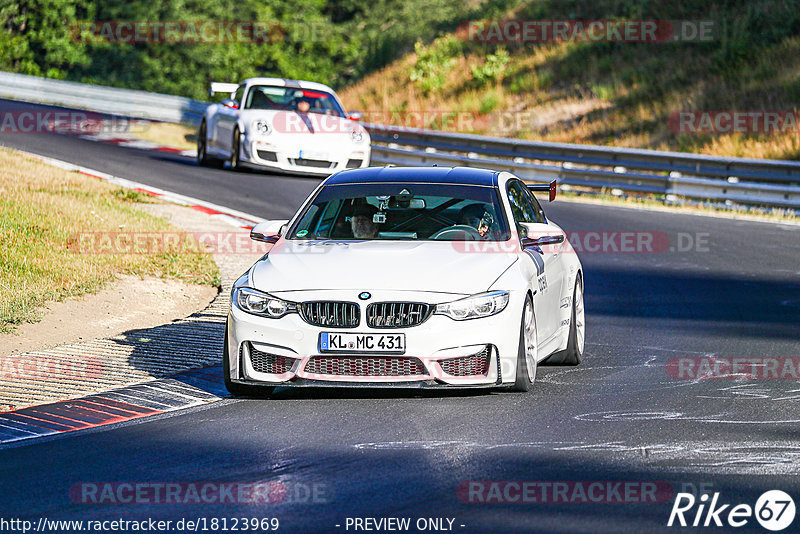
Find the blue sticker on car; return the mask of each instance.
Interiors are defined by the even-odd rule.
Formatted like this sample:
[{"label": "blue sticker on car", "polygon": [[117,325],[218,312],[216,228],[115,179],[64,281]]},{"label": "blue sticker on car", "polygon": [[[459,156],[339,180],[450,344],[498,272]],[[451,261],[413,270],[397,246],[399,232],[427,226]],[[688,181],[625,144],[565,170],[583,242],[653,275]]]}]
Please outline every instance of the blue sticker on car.
[{"label": "blue sticker on car", "polygon": [[321,333],[320,342],[320,351],[325,351],[329,350],[329,333]]}]

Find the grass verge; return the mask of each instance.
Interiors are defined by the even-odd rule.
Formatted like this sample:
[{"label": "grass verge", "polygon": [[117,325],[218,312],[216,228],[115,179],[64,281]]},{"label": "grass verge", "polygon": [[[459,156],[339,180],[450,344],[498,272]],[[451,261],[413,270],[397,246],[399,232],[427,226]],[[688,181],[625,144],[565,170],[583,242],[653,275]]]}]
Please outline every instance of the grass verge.
[{"label": "grass verge", "polygon": [[56,301],[101,289],[118,275],[126,274],[180,279],[191,283],[219,285],[219,270],[210,255],[204,252],[164,248],[159,250],[125,254],[117,253],[88,254],[75,252],[70,246],[80,234],[103,232],[180,232],[164,220],[147,213],[137,207],[137,203],[152,200],[90,177],[56,168],[0,147],[0,332],[13,331],[15,325],[40,319],[41,308],[48,301]]},{"label": "grass verge", "polygon": [[160,145],[183,150],[196,149],[196,142],[197,128],[191,127],[181,124],[177,124],[162,122],[147,122],[138,125],[132,129],[131,134],[135,137],[139,139],[156,143]]}]

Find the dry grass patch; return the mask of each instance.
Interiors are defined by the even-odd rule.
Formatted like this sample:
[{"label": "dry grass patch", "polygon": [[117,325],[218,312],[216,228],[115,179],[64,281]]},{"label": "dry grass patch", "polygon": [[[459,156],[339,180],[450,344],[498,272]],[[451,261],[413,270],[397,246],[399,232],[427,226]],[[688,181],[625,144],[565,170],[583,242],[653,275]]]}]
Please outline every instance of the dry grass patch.
[{"label": "dry grass patch", "polygon": [[776,111],[800,113],[800,36],[790,35],[759,47],[746,47],[747,58],[740,66],[715,60],[715,49],[696,45],[650,44],[613,45],[570,42],[507,46],[502,74],[487,82],[481,77],[492,54],[498,54],[499,47],[459,42],[451,33],[417,49],[339,92],[346,106],[366,113],[408,112],[466,113],[472,120],[429,125],[435,129],[546,141],[647,148],[729,156],[800,160],[800,135],[796,129],[763,133],[728,133],[706,134],[674,131],[669,118],[680,111]]},{"label": "dry grass patch", "polygon": [[137,128],[132,128],[131,134],[140,139],[156,143],[160,145],[183,150],[187,150],[196,148],[196,142],[197,128],[191,127],[185,125],[161,122],[150,122],[146,123],[140,123]]},{"label": "dry grass patch", "polygon": [[180,232],[164,220],[144,212],[136,206],[143,198],[112,185],[77,173],[64,171],[6,149],[0,149],[0,331],[13,330],[14,325],[37,320],[39,310],[44,303],[99,290],[109,281],[122,274],[174,278],[198,284],[219,284],[219,273],[216,265],[206,252],[162,249],[131,254],[114,253],[92,254],[75,252],[75,241],[82,235],[99,232]]}]

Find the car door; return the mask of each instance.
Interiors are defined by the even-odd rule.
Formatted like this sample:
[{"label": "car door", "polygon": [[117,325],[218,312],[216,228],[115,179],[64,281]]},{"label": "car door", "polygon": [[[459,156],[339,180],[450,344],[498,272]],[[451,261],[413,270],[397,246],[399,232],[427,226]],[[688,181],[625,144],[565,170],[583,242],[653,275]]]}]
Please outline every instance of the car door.
[{"label": "car door", "polygon": [[236,107],[229,107],[225,105],[218,106],[217,111],[214,115],[213,133],[212,142],[213,146],[225,152],[230,153],[234,128],[239,117],[240,109],[243,103],[243,99],[245,86],[241,85],[235,92],[232,97],[233,103]]},{"label": "car door", "polygon": [[[553,304],[560,307],[561,303],[561,297],[565,291],[564,285],[567,279],[566,275],[567,267],[564,256],[564,243],[560,244],[548,246],[543,252],[547,271],[547,288],[551,296],[554,300]],[[544,211],[538,201],[529,188],[524,187],[524,192],[528,198],[534,211],[536,222],[546,224],[553,229],[552,235],[565,234],[565,232],[557,225],[546,218]],[[560,328],[560,320],[555,328]]]},{"label": "car door", "polygon": [[[559,325],[559,270],[558,254],[553,252],[553,247],[546,247],[548,251],[538,247],[526,247],[523,261],[528,260],[535,268],[530,270],[532,287],[536,290],[535,303],[538,336],[540,345],[548,340],[557,333]],[[518,179],[512,179],[507,182],[507,196],[518,235],[525,234],[519,223],[545,223],[543,212],[535,210],[527,186]]]}]

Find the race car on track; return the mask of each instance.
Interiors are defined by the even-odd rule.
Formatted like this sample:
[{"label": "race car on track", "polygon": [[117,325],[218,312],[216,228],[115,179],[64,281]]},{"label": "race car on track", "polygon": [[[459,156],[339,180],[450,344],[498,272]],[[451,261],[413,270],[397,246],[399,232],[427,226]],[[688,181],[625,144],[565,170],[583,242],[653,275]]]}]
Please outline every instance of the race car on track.
[{"label": "race car on track", "polygon": [[198,133],[197,156],[200,165],[222,167],[227,160],[235,171],[246,166],[292,173],[328,176],[336,171],[369,166],[370,156],[370,136],[359,122],[361,116],[358,112],[347,113],[338,97],[330,87],[318,83],[276,78],[250,78],[239,84],[212,82],[210,93],[230,93],[221,103],[208,106],[201,121]]},{"label": "race car on track", "polygon": [[234,283],[223,352],[226,387],[235,395],[255,395],[279,385],[341,385],[507,387],[526,392],[534,384],[538,362],[575,365],[582,360],[585,333],[582,266],[560,227],[548,219],[531,190],[549,191],[551,201],[555,195],[555,184],[529,186],[510,173],[468,168],[423,167],[375,167],[339,172],[321,182],[290,221],[265,221],[252,228],[251,238],[273,244],[271,250]]}]

